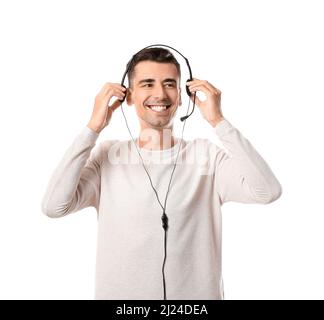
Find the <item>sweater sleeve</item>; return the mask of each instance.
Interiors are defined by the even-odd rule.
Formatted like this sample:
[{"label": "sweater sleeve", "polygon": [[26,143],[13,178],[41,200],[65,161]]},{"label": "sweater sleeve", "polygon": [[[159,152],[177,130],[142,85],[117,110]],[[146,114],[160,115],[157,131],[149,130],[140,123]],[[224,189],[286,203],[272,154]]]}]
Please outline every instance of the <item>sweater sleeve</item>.
[{"label": "sweater sleeve", "polygon": [[73,142],[66,152],[58,166],[54,172],[49,182],[41,204],[43,213],[52,218],[57,218],[93,205],[98,211],[100,190],[100,173],[101,157],[100,146],[93,148],[97,139],[100,135],[86,126]]},{"label": "sweater sleeve", "polygon": [[279,198],[282,192],[281,185],[265,161],[246,138],[226,119],[220,122],[212,129],[229,152],[225,152],[222,148],[217,154],[216,159],[215,184],[222,203],[229,201],[245,203],[255,203],[266,204],[274,201]]}]

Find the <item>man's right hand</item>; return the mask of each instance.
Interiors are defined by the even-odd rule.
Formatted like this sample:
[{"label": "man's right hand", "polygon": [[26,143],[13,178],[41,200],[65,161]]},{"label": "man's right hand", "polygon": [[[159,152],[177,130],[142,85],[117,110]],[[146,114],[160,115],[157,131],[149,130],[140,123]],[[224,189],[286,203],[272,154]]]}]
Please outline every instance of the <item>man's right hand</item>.
[{"label": "man's right hand", "polygon": [[[91,118],[87,126],[91,129],[98,133],[99,133],[109,124],[113,111],[117,109],[121,104],[119,100],[123,99],[126,93],[126,89],[118,83],[106,83],[96,97],[94,106]],[[110,107],[109,104],[112,97],[117,97],[117,99]]]}]

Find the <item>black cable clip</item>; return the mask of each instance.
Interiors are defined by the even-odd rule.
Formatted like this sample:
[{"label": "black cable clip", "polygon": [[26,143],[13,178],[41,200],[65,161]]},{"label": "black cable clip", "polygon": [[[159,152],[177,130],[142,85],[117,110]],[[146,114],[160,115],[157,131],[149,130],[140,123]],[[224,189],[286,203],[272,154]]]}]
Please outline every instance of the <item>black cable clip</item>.
[{"label": "black cable clip", "polygon": [[161,217],[163,229],[166,231],[168,228],[168,218],[164,210],[162,217]]}]

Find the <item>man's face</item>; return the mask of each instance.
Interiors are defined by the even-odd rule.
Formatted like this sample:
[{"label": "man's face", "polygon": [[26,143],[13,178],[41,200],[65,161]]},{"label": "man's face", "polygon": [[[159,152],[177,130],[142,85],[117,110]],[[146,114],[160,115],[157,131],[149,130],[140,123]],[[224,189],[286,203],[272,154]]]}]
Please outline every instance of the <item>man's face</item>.
[{"label": "man's face", "polygon": [[179,87],[179,75],[176,66],[171,63],[159,63],[151,61],[141,61],[135,66],[132,84],[127,97],[128,106],[134,104],[140,123],[142,129],[148,128],[159,129],[168,128],[172,127],[173,119],[176,113],[177,107],[181,105],[181,90]]}]

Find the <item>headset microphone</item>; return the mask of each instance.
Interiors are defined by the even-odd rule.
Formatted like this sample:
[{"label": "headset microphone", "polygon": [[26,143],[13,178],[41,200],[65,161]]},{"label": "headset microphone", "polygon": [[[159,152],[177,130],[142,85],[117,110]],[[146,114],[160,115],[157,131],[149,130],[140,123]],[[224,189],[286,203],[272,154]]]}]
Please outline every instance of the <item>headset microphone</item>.
[{"label": "headset microphone", "polygon": [[[126,97],[126,93],[124,98],[119,100],[121,103],[121,107],[122,113],[124,117],[126,125],[136,149],[139,156],[142,162],[143,167],[149,179],[152,188],[159,204],[162,209],[163,213],[161,217],[163,230],[164,230],[164,258],[162,267],[163,283],[164,300],[166,300],[166,287],[164,270],[167,254],[167,232],[169,227],[168,218],[166,211],[166,205],[171,183],[173,175],[176,165],[183,139],[183,134],[186,121],[185,120],[191,116],[194,110],[195,106],[196,92],[194,92],[193,107],[191,112],[188,116],[188,112],[190,105],[190,98],[188,106],[187,114],[179,119],[184,122],[182,130],[182,135],[173,169],[171,175],[166,195],[164,202],[164,205],[162,205],[157,192],[153,185],[152,180],[144,164],[143,158],[140,153],[130,130],[123,110],[122,105]],[[133,60],[136,56],[138,54],[144,50],[153,47],[166,47],[171,49],[175,51],[184,58],[188,68],[189,72],[189,78],[187,81],[193,81],[191,69],[188,59],[182,55],[179,51],[169,46],[160,44],[155,45],[151,45],[144,48],[137,52],[132,58],[127,65],[126,71],[124,73],[122,78],[121,85],[126,89],[127,89],[124,84],[126,76],[130,69],[132,65]],[[186,91],[188,96],[191,97],[192,94],[186,84]]]}]

